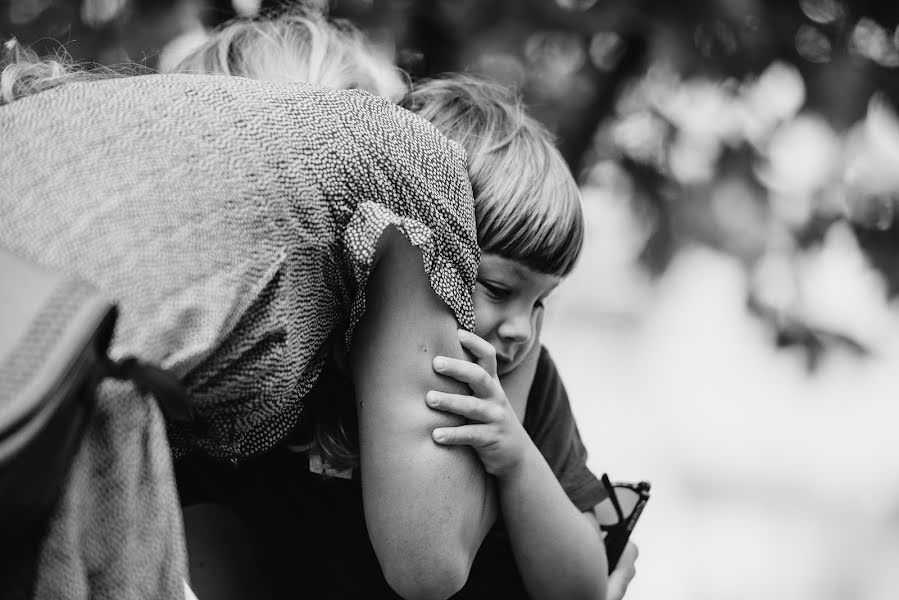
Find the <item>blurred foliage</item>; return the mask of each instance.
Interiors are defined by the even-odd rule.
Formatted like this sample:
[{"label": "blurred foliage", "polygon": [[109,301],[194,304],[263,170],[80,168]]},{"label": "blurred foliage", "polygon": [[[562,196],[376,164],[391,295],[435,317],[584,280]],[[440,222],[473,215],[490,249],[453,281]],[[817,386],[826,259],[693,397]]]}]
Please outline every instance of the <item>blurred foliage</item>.
[{"label": "blurred foliage", "polygon": [[[850,223],[857,246],[882,279],[885,299],[899,296],[899,220],[895,215],[899,192],[899,123],[892,108],[899,99],[899,3],[871,0],[515,0],[344,0],[314,3],[361,26],[375,40],[394,51],[398,64],[415,78],[451,71],[476,71],[522,91],[532,111],[556,133],[565,158],[587,185],[610,186],[626,198],[648,230],[642,261],[651,274],[660,275],[683,244],[700,242],[735,256],[746,268],[749,309],[771,324],[776,344],[805,348],[812,368],[826,348],[841,346],[863,355],[867,350],[863,337],[814,316],[804,284],[803,264],[826,243],[835,223]],[[235,17],[278,8],[282,3],[254,0],[3,0],[0,34],[51,53],[62,44],[75,59],[110,64],[136,62],[154,68],[168,42]]]}]

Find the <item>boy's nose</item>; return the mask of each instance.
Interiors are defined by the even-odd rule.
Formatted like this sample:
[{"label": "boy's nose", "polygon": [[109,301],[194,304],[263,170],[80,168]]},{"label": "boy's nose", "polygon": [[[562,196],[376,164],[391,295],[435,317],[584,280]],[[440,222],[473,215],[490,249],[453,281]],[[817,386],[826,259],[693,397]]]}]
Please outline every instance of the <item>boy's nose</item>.
[{"label": "boy's nose", "polygon": [[530,339],[532,331],[531,322],[531,315],[519,314],[515,314],[507,317],[502,323],[498,332],[503,339],[515,343],[525,342]]}]

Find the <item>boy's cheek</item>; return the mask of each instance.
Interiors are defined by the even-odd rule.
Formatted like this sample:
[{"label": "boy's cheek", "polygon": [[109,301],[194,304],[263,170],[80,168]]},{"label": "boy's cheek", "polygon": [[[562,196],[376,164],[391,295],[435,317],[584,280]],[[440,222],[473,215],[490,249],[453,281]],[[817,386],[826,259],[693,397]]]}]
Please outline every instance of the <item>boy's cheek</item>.
[{"label": "boy's cheek", "polygon": [[[535,333],[532,336],[528,343],[527,350],[523,354],[524,358],[530,356],[537,352],[540,345],[540,338],[539,331],[535,329]],[[524,362],[525,358],[521,360]]]},{"label": "boy's cheek", "polygon": [[496,328],[497,322],[497,311],[493,303],[484,297],[480,291],[476,290],[472,296],[475,319],[475,333],[483,339],[490,341],[491,332]]}]

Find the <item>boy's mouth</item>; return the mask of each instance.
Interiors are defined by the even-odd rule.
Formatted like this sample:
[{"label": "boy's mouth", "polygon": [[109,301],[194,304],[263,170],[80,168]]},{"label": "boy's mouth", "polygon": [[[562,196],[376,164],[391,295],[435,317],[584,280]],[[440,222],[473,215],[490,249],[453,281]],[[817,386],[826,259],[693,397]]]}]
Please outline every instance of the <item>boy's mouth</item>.
[{"label": "boy's mouth", "polygon": [[501,355],[497,354],[497,374],[503,374],[509,370],[513,365],[514,359],[505,355]]}]

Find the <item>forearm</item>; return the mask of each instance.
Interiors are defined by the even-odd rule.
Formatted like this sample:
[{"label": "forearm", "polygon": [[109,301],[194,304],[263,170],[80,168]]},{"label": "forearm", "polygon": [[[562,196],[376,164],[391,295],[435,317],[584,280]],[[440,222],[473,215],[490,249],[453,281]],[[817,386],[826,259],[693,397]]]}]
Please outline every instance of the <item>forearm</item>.
[{"label": "forearm", "polygon": [[466,448],[439,448],[428,438],[412,437],[413,433],[396,431],[385,434],[395,441],[388,447],[363,442],[362,467],[365,512],[369,533],[388,583],[404,598],[446,598],[466,583],[472,562],[497,513],[497,502],[491,479],[487,477],[473,452]]},{"label": "forearm", "polygon": [[500,504],[516,561],[529,594],[536,600],[559,599],[605,599],[608,580],[605,550],[597,529],[590,519],[579,511],[569,499],[536,446],[529,442],[520,467],[497,479]]}]

